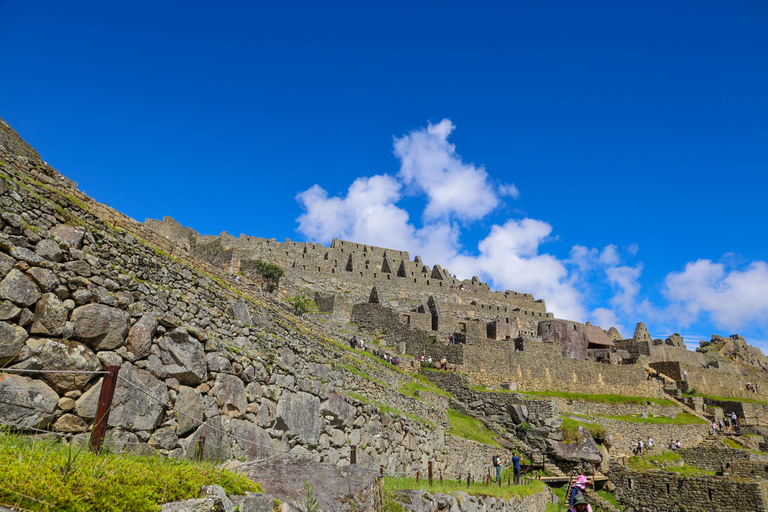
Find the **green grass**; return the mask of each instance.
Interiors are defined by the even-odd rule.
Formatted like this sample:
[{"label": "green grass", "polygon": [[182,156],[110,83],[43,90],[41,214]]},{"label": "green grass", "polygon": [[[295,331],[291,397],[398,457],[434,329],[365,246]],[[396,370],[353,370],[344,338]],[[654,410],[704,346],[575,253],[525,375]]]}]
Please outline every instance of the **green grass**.
[{"label": "green grass", "polygon": [[437,387],[421,375],[417,375],[409,382],[398,381],[398,389],[400,393],[413,398],[420,399],[416,394],[416,391],[427,391],[445,397],[451,397],[451,394]]},{"label": "green grass", "polygon": [[648,456],[641,458],[634,455],[628,459],[628,466],[634,470],[640,471],[656,469],[678,473],[682,475],[696,476],[699,475],[715,475],[715,471],[709,471],[693,467],[682,463],[683,459],[680,455],[672,451],[666,451],[662,453]]},{"label": "green grass", "polygon": [[607,436],[605,428],[601,425],[591,422],[581,422],[571,418],[563,417],[562,432],[562,441],[567,444],[569,444],[577,441],[579,425],[588,430],[597,444],[602,444],[605,440]]},{"label": "green grass", "polygon": [[544,483],[538,480],[534,480],[524,485],[511,486],[503,485],[499,486],[494,484],[486,485],[485,480],[485,475],[481,475],[484,481],[471,483],[468,487],[466,481],[444,480],[441,485],[439,478],[433,478],[433,483],[431,487],[427,478],[421,478],[417,484],[415,478],[400,478],[384,477],[384,491],[391,491],[413,489],[424,489],[432,493],[448,493],[462,491],[475,496],[493,496],[508,499],[512,497],[522,497],[537,494],[544,490]]},{"label": "green grass", "polygon": [[678,413],[675,418],[671,418],[664,416],[654,416],[646,418],[643,418],[637,415],[605,416],[598,416],[598,417],[615,420],[637,423],[662,424],[679,425],[708,424],[708,422],[690,413]]},{"label": "green grass", "polygon": [[694,393],[690,394],[684,393],[684,396],[688,396],[701,397],[721,401],[726,401],[746,403],[750,403],[762,405],[768,405],[768,401],[764,401],[756,399],[751,398],[733,397],[724,397],[708,395],[703,394],[699,393]]},{"label": "green grass", "polygon": [[[556,391],[518,391],[516,392],[525,395],[547,397],[553,397],[590,402],[620,404],[645,405],[649,402],[661,406],[675,406],[679,405],[670,400],[666,399],[608,394],[594,394],[572,393]],[[510,392],[505,390],[500,390],[497,392]]]},{"label": "green grass", "polygon": [[161,503],[196,498],[202,485],[222,485],[228,494],[242,494],[246,491],[261,492],[261,486],[242,476],[220,469],[213,463],[200,463],[155,457],[144,457],[104,453],[98,455],[80,448],[67,446],[55,441],[33,441],[13,434],[0,433],[0,465],[3,475],[0,485],[0,504],[10,507],[17,506],[36,512],[83,512],[95,510],[106,512],[130,511],[134,512],[159,511]]},{"label": "green grass", "polygon": [[760,455],[766,455],[765,453],[760,451],[744,447],[744,446],[736,442],[731,439],[726,437],[722,441],[723,444],[728,447],[742,450],[746,450],[752,453]]},{"label": "green grass", "polygon": [[366,373],[351,365],[347,364],[339,364],[339,366],[345,369],[350,372],[366,379],[370,381],[375,382],[383,386],[385,384],[379,380],[372,377]]},{"label": "green grass", "polygon": [[496,447],[502,448],[500,444],[495,440],[496,435],[486,427],[483,423],[476,419],[462,414],[452,409],[448,409],[447,414],[451,426],[448,433],[455,436],[460,437]]}]

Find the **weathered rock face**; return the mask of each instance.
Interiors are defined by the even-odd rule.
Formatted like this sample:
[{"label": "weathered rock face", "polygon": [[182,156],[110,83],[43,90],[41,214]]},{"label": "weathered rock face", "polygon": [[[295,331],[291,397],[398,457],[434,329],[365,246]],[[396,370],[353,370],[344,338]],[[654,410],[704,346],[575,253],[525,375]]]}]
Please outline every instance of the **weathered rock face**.
[{"label": "weathered rock face", "polygon": [[[118,427],[139,431],[145,431],[154,429],[160,424],[169,398],[166,386],[145,370],[139,369],[127,362],[122,365],[118,374],[118,380],[113,399],[113,403],[108,422],[109,426]],[[91,420],[95,418],[103,378],[98,383],[82,395],[76,402],[76,412],[78,416]]]},{"label": "weathered rock face", "polygon": [[39,428],[44,429],[48,427],[55,417],[54,413],[59,399],[58,394],[42,381],[11,374],[0,375],[0,418],[23,428]]},{"label": "weathered rock face", "polygon": [[177,414],[177,433],[181,436],[198,427],[204,418],[204,403],[202,394],[196,389],[185,386],[180,386],[176,400],[175,407],[179,414]]},{"label": "weathered rock face", "polygon": [[233,317],[237,320],[245,324],[253,324],[247,305],[241,301],[236,301],[231,304],[227,311],[228,314]]},{"label": "weathered rock face", "polygon": [[47,239],[39,241],[35,248],[36,254],[45,259],[54,262],[61,262],[63,254],[59,246],[54,240]]},{"label": "weathered rock face", "polygon": [[[91,372],[101,370],[101,363],[93,352],[82,344],[66,340],[48,339],[42,339],[32,338],[27,343],[36,357],[41,361],[44,370],[70,370]],[[61,393],[80,389],[96,376],[92,374],[46,373],[42,377],[47,383],[57,391]]]},{"label": "weathered rock face", "polygon": [[247,404],[244,384],[240,379],[232,375],[224,374],[219,374],[216,379],[215,384],[210,393],[215,399],[217,404],[221,409],[222,414],[226,415],[233,418],[240,418],[245,415]]},{"label": "weathered rock face", "polygon": [[195,385],[199,384],[207,379],[207,362],[202,344],[190,336],[185,329],[176,329],[159,340],[160,357],[168,375],[177,379],[184,385]]},{"label": "weathered rock face", "polygon": [[230,463],[228,467],[261,483],[265,493],[293,506],[301,506],[301,500],[298,496],[306,495],[303,482],[310,482],[319,503],[319,509],[327,512],[348,511],[352,510],[349,502],[354,502],[358,510],[372,511],[378,509],[377,503],[383,481],[378,474],[358,465],[352,465],[341,468],[330,464],[322,464],[305,460],[294,461],[291,457],[280,457],[263,462]]},{"label": "weathered rock face", "polygon": [[22,350],[28,337],[26,330],[22,327],[4,322],[0,322],[0,364],[5,364],[17,356]]},{"label": "weathered rock face", "polygon": [[74,325],[74,338],[97,350],[113,350],[123,345],[130,326],[130,316],[126,311],[100,304],[89,304],[77,308],[72,312],[71,321]]},{"label": "weathered rock face", "polygon": [[18,270],[13,268],[0,283],[0,299],[6,299],[21,307],[27,307],[37,302],[41,296],[40,292],[33,280]]},{"label": "weathered rock face", "polygon": [[53,293],[44,293],[36,306],[34,319],[30,331],[34,335],[41,335],[53,337],[61,337],[66,332],[69,310],[63,305],[61,300]]},{"label": "weathered rock face", "polygon": [[569,461],[581,461],[598,464],[602,461],[602,453],[592,437],[589,431],[579,425],[578,432],[579,442],[567,444],[560,441],[547,440],[547,444],[551,447],[554,456],[559,459]]},{"label": "weathered rock face", "polygon": [[562,356],[577,359],[586,359],[589,342],[586,327],[582,324],[576,322],[564,320],[547,320],[539,322],[538,328],[538,335],[546,342],[555,342],[560,344]]},{"label": "weathered rock face", "polygon": [[526,406],[517,404],[510,404],[507,408],[508,413],[516,424],[520,424],[527,421],[528,417],[528,410]]},{"label": "weathered rock face", "polygon": [[338,394],[332,393],[326,401],[321,404],[320,413],[325,416],[331,418],[331,424],[337,427],[350,425],[355,420],[355,409],[344,401]]},{"label": "weathered rock face", "polygon": [[79,249],[82,244],[83,238],[85,234],[85,229],[81,227],[75,227],[62,224],[53,227],[50,230],[51,235],[57,237],[70,248]]},{"label": "weathered rock face", "polygon": [[147,357],[150,353],[153,339],[158,326],[157,317],[157,313],[146,313],[131,327],[127,339],[126,348],[135,355],[139,359]]},{"label": "weathered rock face", "polygon": [[315,447],[319,441],[323,426],[320,414],[320,402],[318,397],[304,392],[294,393],[284,391],[277,406],[275,428],[286,431],[289,436],[297,438],[301,442],[309,447]]}]

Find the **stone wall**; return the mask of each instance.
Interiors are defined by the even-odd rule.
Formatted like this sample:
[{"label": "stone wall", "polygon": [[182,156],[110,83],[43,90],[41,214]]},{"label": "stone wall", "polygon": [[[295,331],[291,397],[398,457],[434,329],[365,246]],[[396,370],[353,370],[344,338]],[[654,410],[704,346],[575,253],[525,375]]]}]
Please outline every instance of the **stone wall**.
[{"label": "stone wall", "polygon": [[601,415],[612,416],[637,415],[658,415],[670,417],[674,417],[682,411],[680,405],[663,406],[648,402],[644,405],[622,404],[591,402],[576,400],[571,400],[560,398],[551,398],[558,404],[558,408],[561,412],[600,416]]},{"label": "stone wall", "polygon": [[648,435],[651,435],[656,446],[666,448],[671,440],[680,440],[683,447],[697,446],[711,432],[706,424],[682,425],[629,422],[597,417],[592,420],[604,426],[613,438],[613,446],[612,451],[628,454],[632,449],[637,439],[641,438],[645,441]]},{"label": "stone wall", "polygon": [[757,461],[737,460],[730,463],[726,469],[728,473],[732,476],[751,479],[768,479],[768,463],[761,461]]},{"label": "stone wall", "polygon": [[616,485],[615,496],[622,505],[649,512],[667,512],[681,510],[692,512],[739,510],[758,512],[766,510],[766,489],[765,484],[757,480],[735,479],[728,477],[707,476],[693,477],[685,477],[676,473],[632,471],[617,464],[611,464],[610,480]]},{"label": "stone wall", "polygon": [[455,492],[448,494],[442,494],[438,493],[432,494],[423,490],[397,491],[406,510],[416,510],[426,512],[448,511],[457,512],[545,512],[548,503],[553,502],[553,494],[546,485],[543,492],[526,496],[514,496],[508,499],[498,498],[490,496],[470,495],[464,492]]},{"label": "stone wall", "polygon": [[[726,397],[741,397],[768,401],[768,379],[758,377],[727,372],[712,368],[704,368],[682,363],[680,367],[688,372],[688,386],[699,392],[705,391],[707,395]],[[755,393],[746,390],[746,382],[757,385],[759,392]]]},{"label": "stone wall", "polygon": [[760,461],[764,462],[768,461],[768,457],[755,454],[747,450],[736,449],[732,448],[708,447],[699,447],[685,448],[678,450],[679,454],[688,465],[711,471],[720,472],[727,463],[735,461]]},{"label": "stone wall", "polygon": [[522,351],[511,350],[509,342],[488,340],[481,343],[465,346],[465,367],[473,385],[483,385],[498,386],[505,382],[517,382],[519,390],[530,391],[540,391],[553,390],[582,393],[610,393],[624,395],[657,397],[659,392],[657,382],[646,380],[646,371],[638,365],[612,365],[568,358],[560,356],[560,346],[554,343],[534,342],[526,342]]}]

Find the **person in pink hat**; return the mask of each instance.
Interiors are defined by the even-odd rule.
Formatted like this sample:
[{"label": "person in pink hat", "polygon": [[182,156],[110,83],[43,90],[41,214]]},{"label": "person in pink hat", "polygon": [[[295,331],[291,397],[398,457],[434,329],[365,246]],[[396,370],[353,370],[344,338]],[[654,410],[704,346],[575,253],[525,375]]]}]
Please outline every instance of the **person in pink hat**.
[{"label": "person in pink hat", "polygon": [[[573,486],[569,502],[570,512],[576,512],[575,503],[577,496],[583,496],[585,492],[588,481],[587,477],[583,475],[579,475],[576,482]],[[591,507],[588,511],[591,512]]]}]

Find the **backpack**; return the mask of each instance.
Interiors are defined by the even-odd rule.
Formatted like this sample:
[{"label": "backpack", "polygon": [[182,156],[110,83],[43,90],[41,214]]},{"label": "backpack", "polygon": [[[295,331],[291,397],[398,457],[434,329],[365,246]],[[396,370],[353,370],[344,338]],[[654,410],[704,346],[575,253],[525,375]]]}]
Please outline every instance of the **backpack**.
[{"label": "backpack", "polygon": [[498,456],[494,455],[492,458],[492,462],[494,467],[497,467],[498,465]]}]

